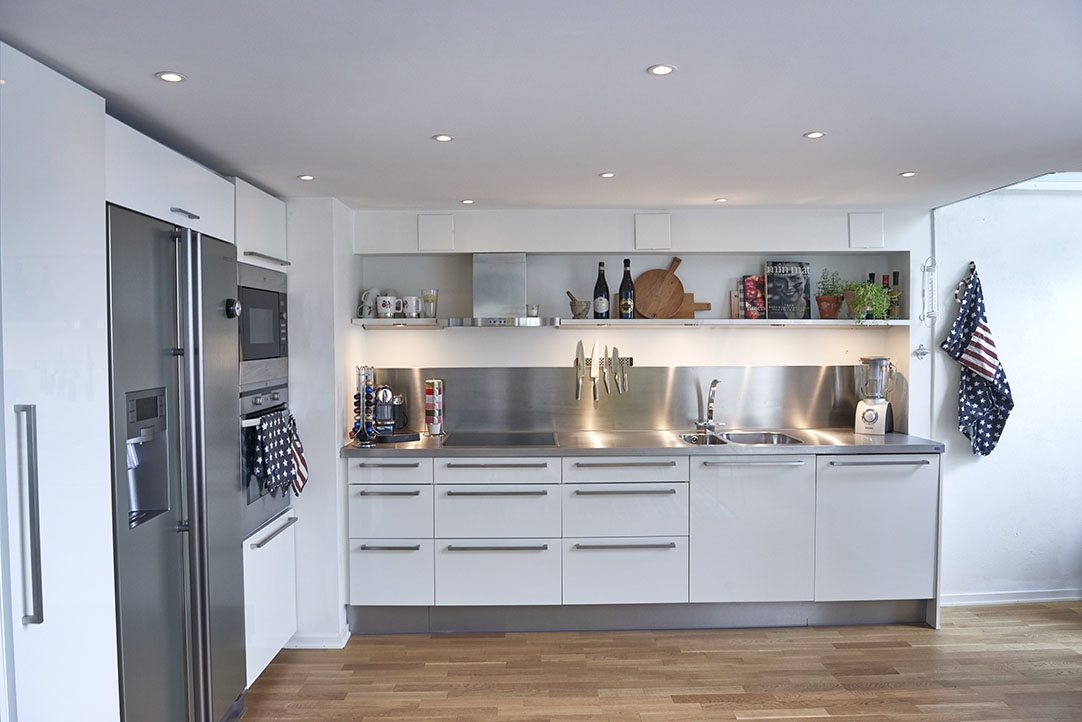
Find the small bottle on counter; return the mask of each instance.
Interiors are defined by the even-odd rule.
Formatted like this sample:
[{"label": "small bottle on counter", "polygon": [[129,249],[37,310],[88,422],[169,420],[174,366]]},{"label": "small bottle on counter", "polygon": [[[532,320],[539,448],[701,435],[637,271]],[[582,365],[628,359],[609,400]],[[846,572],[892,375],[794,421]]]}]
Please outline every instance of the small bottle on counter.
[{"label": "small bottle on counter", "polygon": [[593,317],[596,319],[610,319],[610,314],[609,290],[605,277],[604,266],[604,262],[599,262],[598,267],[598,276],[593,293]]},{"label": "small bottle on counter", "polygon": [[624,271],[623,276],[619,290],[619,319],[633,319],[635,314],[634,308],[635,304],[635,291],[630,269],[630,259],[624,259]]}]

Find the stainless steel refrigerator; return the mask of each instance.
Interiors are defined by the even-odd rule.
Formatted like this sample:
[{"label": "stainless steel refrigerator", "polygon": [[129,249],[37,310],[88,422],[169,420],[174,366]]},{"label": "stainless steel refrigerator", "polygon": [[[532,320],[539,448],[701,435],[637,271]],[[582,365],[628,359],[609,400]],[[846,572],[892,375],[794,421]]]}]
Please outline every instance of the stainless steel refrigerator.
[{"label": "stainless steel refrigerator", "polygon": [[116,581],[122,718],[128,721],[209,722],[235,718],[242,713],[245,678],[243,591],[241,544],[244,497],[239,465],[239,380],[236,248],[231,244],[110,204],[108,214],[109,294]]}]

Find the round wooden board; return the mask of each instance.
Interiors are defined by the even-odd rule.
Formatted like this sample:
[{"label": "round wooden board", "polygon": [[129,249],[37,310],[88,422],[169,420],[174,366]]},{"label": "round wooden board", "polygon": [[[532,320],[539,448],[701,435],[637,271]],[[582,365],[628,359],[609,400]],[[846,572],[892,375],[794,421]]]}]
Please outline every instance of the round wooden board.
[{"label": "round wooden board", "polygon": [[652,269],[641,274],[635,282],[635,297],[636,315],[648,319],[658,318],[662,319],[674,317],[681,305],[684,297],[683,283],[673,274],[682,259],[674,258],[668,269]]}]

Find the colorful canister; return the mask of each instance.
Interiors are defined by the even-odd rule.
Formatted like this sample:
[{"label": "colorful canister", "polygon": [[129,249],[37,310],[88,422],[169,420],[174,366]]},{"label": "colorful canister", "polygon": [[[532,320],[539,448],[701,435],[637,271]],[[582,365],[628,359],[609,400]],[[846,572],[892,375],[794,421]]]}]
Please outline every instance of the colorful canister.
[{"label": "colorful canister", "polygon": [[425,413],[427,429],[429,434],[434,436],[443,434],[443,403],[444,385],[442,379],[425,379]]}]

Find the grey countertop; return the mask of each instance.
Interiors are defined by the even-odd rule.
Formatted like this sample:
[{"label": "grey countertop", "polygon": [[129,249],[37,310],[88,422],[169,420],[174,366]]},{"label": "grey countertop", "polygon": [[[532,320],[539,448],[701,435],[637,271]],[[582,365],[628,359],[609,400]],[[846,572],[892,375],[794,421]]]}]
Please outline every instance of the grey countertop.
[{"label": "grey countertop", "polygon": [[422,436],[420,441],[394,444],[377,444],[370,448],[347,445],[340,450],[341,457],[482,457],[619,455],[623,456],[672,454],[703,455],[764,454],[806,454],[941,453],[945,449],[943,443],[899,433],[889,433],[881,436],[859,435],[851,429],[792,429],[778,428],[771,431],[780,431],[802,440],[801,444],[767,445],[727,444],[699,446],[683,442],[678,435],[691,430],[595,431],[556,431],[557,446],[505,446],[443,447],[441,437]]}]

